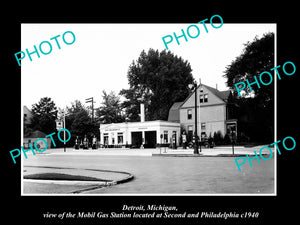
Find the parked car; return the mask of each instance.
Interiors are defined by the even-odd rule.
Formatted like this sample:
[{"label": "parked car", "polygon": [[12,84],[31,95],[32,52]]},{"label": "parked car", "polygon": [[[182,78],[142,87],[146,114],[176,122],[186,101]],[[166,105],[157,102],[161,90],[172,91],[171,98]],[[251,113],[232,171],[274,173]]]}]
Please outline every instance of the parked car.
[{"label": "parked car", "polygon": [[[210,140],[207,138],[205,138],[198,142],[199,143],[199,147],[200,145],[205,147],[206,148],[213,148],[215,145],[212,138],[211,140],[210,138]],[[192,141],[188,143],[188,147],[190,148],[194,148],[194,142]]]}]

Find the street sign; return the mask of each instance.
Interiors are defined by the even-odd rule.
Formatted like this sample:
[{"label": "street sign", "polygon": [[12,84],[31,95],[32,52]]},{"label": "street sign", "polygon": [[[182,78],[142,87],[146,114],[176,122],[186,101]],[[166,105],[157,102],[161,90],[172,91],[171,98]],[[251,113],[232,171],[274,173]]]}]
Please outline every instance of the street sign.
[{"label": "street sign", "polygon": [[63,128],[63,121],[61,120],[56,120],[56,129],[59,130]]}]

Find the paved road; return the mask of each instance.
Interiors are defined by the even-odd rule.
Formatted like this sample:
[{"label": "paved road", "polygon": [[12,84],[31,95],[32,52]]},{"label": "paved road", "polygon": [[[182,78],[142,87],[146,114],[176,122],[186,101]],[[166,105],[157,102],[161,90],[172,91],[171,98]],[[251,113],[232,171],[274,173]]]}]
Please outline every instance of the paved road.
[{"label": "paved road", "polygon": [[[107,155],[71,154],[40,154],[23,160],[24,166],[72,167],[86,169],[114,170],[128,172],[134,175],[135,179],[127,183],[117,185],[108,187],[95,189],[81,193],[84,194],[212,194],[216,193],[221,194],[245,194],[249,193],[258,194],[262,193],[270,194],[274,193],[274,162],[273,158],[267,161],[261,161],[259,165],[256,160],[252,161],[254,167],[250,167],[248,163],[242,166],[242,172],[238,171],[233,157],[162,157],[140,156],[111,156]],[[45,186],[29,182],[24,182],[24,194],[29,193],[45,193]],[[54,186],[49,186],[47,193],[55,193],[55,188],[59,189],[59,185]],[[73,190],[77,186],[73,186],[67,190]]]}]

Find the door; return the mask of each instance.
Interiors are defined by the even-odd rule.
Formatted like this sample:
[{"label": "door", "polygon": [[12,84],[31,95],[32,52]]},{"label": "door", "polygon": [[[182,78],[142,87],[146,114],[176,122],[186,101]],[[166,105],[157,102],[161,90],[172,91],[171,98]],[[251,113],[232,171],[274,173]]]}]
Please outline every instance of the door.
[{"label": "door", "polygon": [[157,138],[156,135],[156,131],[145,131],[145,143],[144,148],[155,148],[156,146],[157,141],[156,138]]},{"label": "door", "polygon": [[131,132],[132,148],[140,148],[142,144],[142,132]]}]

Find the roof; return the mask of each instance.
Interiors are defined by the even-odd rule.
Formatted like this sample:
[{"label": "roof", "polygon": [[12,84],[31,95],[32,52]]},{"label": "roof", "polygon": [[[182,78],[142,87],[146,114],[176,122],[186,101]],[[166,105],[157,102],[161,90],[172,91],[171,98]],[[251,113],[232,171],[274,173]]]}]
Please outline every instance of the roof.
[{"label": "roof", "polygon": [[[168,121],[178,122],[180,121],[179,116],[179,108],[193,95],[195,91],[191,92],[190,93],[186,99],[182,102],[175,102],[172,106],[169,111]],[[206,88],[216,96],[226,103],[227,103],[228,98],[231,93],[231,91],[230,90],[220,91],[218,89],[202,84],[200,85],[204,86]],[[197,90],[199,90],[200,84],[197,87]]]},{"label": "roof", "polygon": [[31,112],[25,104],[23,107],[23,111],[27,111]]},{"label": "roof", "polygon": [[[222,91],[220,91],[215,88],[213,88],[209,86],[202,84],[201,85],[203,86],[209,90],[215,95],[221,99],[222,101],[227,102],[227,100],[231,92],[230,90]],[[183,101],[181,105],[182,105],[193,95],[195,91],[191,92],[187,98]],[[200,83],[197,87],[197,91],[199,87],[200,87]]]},{"label": "roof", "polygon": [[34,131],[28,135],[23,137],[27,138],[45,138],[46,134],[38,130],[37,130],[35,131]]},{"label": "roof", "polygon": [[183,103],[184,102],[175,102],[171,107],[169,111],[168,120],[169,121],[174,122],[178,122],[180,121],[179,114],[179,109]]},{"label": "roof", "polygon": [[133,128],[146,130],[154,127],[180,127],[180,124],[176,122],[171,121],[159,120],[152,120],[154,121],[136,122],[126,122],[118,123],[104,124],[100,124],[100,128],[101,132],[111,131],[115,131],[123,129],[128,129],[128,128],[132,129]]},{"label": "roof", "polygon": [[213,88],[209,86],[202,84],[204,86],[210,91],[214,94],[221,99],[226,102],[231,92],[230,90],[222,91],[220,91],[215,88]]}]

